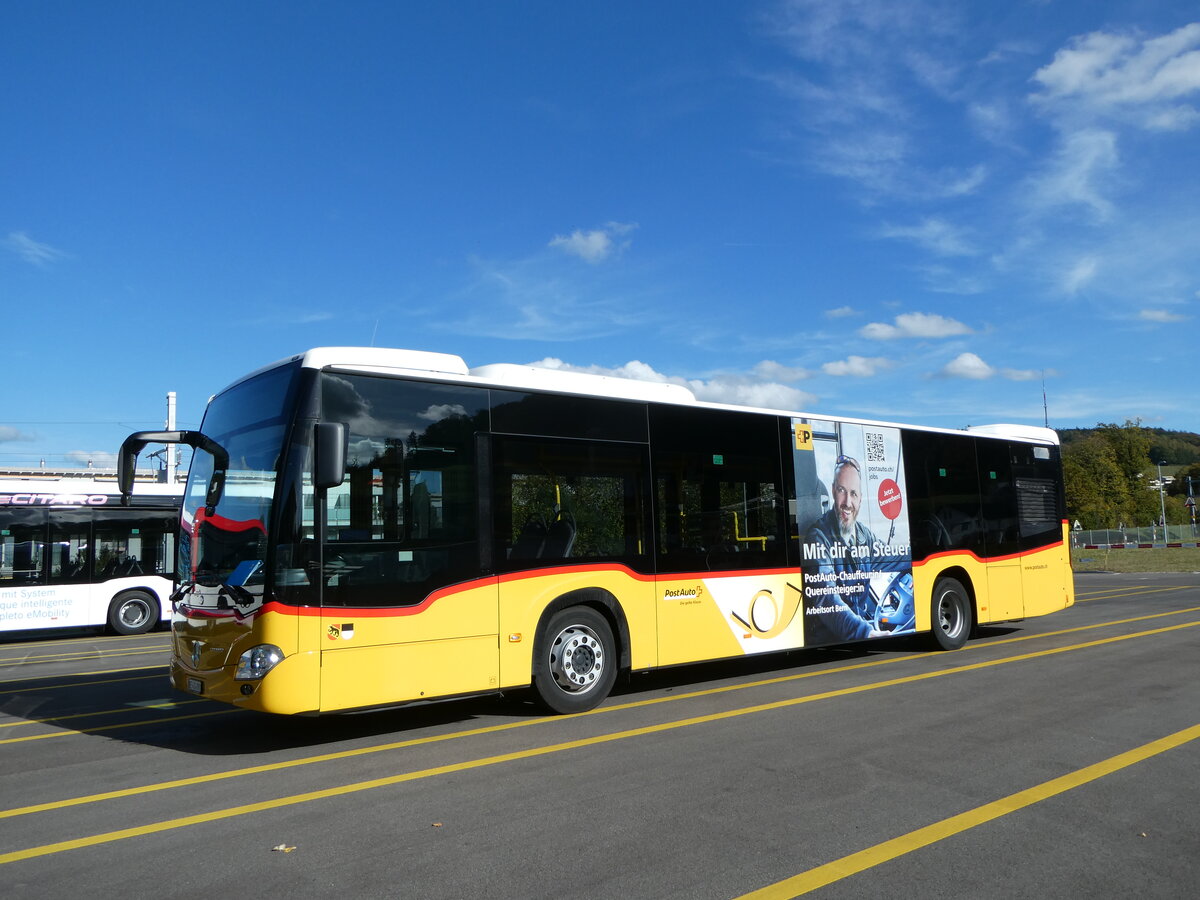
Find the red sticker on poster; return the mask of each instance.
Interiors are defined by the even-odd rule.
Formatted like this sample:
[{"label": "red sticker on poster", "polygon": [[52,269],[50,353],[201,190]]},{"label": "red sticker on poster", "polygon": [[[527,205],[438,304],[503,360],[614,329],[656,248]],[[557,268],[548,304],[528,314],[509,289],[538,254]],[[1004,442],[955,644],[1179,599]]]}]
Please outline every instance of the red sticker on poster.
[{"label": "red sticker on poster", "polygon": [[899,487],[896,481],[892,479],[886,479],[879,485],[878,498],[880,509],[884,516],[890,520],[894,520],[898,518],[902,510],[903,499]]}]

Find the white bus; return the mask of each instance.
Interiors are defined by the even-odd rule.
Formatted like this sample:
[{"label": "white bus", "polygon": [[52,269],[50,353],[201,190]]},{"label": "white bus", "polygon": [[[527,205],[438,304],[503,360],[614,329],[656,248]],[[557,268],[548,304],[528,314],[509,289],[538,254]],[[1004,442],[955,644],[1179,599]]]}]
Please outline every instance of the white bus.
[{"label": "white bus", "polygon": [[33,630],[103,626],[118,634],[140,634],[169,619],[181,490],[178,484],[138,483],[129,506],[123,506],[115,483],[86,479],[45,480],[0,478],[0,636]]}]

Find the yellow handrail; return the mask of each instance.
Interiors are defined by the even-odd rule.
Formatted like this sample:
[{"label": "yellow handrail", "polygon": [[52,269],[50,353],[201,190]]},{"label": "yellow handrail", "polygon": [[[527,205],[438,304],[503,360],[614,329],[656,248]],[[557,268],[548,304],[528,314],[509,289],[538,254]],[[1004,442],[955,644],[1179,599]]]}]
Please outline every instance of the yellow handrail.
[{"label": "yellow handrail", "polygon": [[734,519],[734,525],[735,541],[740,542],[760,542],[762,551],[765,551],[768,538],[766,536],[756,537],[742,537],[740,533],[740,523],[737,511],[730,511]]}]

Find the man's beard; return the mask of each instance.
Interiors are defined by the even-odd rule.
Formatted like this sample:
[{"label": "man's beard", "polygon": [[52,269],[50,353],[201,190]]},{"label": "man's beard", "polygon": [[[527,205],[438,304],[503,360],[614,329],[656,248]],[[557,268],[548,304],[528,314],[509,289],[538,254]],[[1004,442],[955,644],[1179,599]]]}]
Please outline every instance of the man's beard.
[{"label": "man's beard", "polygon": [[848,531],[844,528],[839,518],[838,525],[839,535],[843,543],[848,545],[856,542],[856,521],[851,521]]}]

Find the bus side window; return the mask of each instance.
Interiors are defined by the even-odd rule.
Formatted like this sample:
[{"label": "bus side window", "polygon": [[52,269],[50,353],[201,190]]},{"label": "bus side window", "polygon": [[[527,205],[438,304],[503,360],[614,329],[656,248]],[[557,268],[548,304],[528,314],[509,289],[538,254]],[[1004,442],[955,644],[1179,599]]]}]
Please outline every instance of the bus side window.
[{"label": "bus side window", "polygon": [[[418,604],[435,590],[480,576],[478,504],[475,459],[476,436],[489,398],[486,390],[448,385],[416,384],[389,378],[327,374],[323,376],[322,415],[325,420],[348,422],[349,438],[344,482],[325,491],[323,571],[310,573],[307,580],[320,582],[322,603],[332,606],[400,607]],[[298,556],[291,561],[292,572],[307,571],[307,562]]]},{"label": "bus side window", "polygon": [[912,551],[914,559],[924,559],[932,554],[949,550],[968,550],[982,556],[984,533],[980,489],[974,437],[905,431],[902,440],[912,524]]},{"label": "bus side window", "polygon": [[713,413],[700,420],[691,410],[651,407],[651,422],[653,438],[658,544],[658,572],[710,571],[761,568],[785,564],[786,552],[779,427],[776,418],[738,413]]},{"label": "bus side window", "polygon": [[92,563],[91,524],[92,515],[90,510],[55,510],[50,517],[50,562],[49,583],[54,584],[84,583],[90,580]]},{"label": "bus side window", "polygon": [[509,570],[581,558],[619,560],[641,571],[649,551],[645,518],[647,462],[644,445],[550,439],[497,437],[494,450],[496,464],[494,510],[498,560],[506,560]]},{"label": "bus side window", "polygon": [[5,513],[5,526],[0,537],[0,587],[10,587],[43,583],[47,558],[47,515],[45,510],[33,509],[21,510],[10,508]]}]

